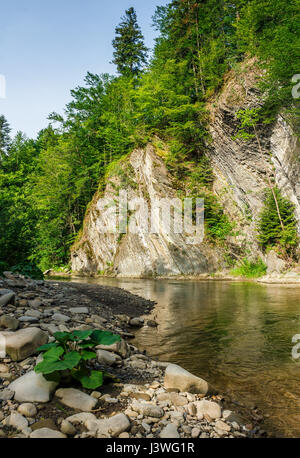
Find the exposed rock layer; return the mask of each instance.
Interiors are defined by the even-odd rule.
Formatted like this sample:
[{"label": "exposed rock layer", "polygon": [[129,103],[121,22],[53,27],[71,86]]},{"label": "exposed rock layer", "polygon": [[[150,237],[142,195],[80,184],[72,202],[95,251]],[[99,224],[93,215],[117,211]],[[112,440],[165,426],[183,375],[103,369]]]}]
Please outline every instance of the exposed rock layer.
[{"label": "exposed rock layer", "polygon": [[[276,122],[258,129],[260,147],[256,138],[246,142],[236,138],[238,122],[235,114],[242,109],[260,107],[261,95],[256,88],[257,79],[260,76],[253,59],[243,66],[240,74],[229,74],[223,88],[209,108],[211,141],[207,146],[215,177],[213,189],[230,220],[235,223],[235,235],[227,238],[227,247],[233,256],[248,251],[255,257],[261,254],[257,240],[257,223],[263,204],[268,177],[276,183],[284,196],[288,197],[294,205],[300,233],[300,165],[299,160],[300,142],[283,116],[278,116]],[[165,276],[176,275],[197,275],[215,271],[224,268],[224,253],[217,247],[212,248],[208,243],[190,244],[189,239],[185,234],[165,234],[161,223],[156,221],[160,228],[158,234],[144,233],[145,220],[137,221],[136,234],[105,234],[111,215],[111,203],[117,200],[120,190],[128,189],[128,200],[143,197],[149,204],[155,199],[176,197],[176,190],[162,158],[156,154],[155,148],[149,145],[146,149],[134,151],[120,166],[119,170],[110,177],[103,196],[96,193],[85,220],[82,238],[74,247],[72,254],[72,270],[81,274],[109,273],[125,277]],[[102,197],[106,203],[103,209],[100,205]]]}]

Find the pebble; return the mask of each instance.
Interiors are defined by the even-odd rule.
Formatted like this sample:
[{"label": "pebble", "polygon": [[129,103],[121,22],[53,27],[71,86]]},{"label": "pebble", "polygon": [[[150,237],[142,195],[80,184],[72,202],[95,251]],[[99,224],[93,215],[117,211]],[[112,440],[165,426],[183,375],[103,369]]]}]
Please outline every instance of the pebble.
[{"label": "pebble", "polygon": [[37,410],[34,404],[30,403],[22,403],[18,408],[18,412],[24,416],[33,418],[32,417],[36,416],[37,412]]}]

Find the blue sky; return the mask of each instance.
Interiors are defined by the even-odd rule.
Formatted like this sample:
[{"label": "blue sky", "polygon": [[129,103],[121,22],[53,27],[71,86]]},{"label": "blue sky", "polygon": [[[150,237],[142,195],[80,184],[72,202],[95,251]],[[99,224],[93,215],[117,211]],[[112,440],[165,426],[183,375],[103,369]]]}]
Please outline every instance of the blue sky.
[{"label": "blue sky", "polygon": [[30,137],[34,137],[38,131],[47,125],[47,116],[53,111],[62,113],[64,105],[70,100],[70,90],[83,82],[84,77],[88,71],[95,73],[115,73],[115,66],[111,64],[113,48],[111,43],[114,37],[115,29],[126,9],[132,6],[136,9],[139,23],[145,36],[146,46],[152,47],[156,33],[151,26],[151,18],[157,5],[166,5],[169,0],[54,0],[50,2],[43,0],[9,0],[1,3],[0,55],[0,75],[4,75],[6,80],[6,99],[0,98],[0,114],[4,114],[11,125],[13,135],[20,129]]}]

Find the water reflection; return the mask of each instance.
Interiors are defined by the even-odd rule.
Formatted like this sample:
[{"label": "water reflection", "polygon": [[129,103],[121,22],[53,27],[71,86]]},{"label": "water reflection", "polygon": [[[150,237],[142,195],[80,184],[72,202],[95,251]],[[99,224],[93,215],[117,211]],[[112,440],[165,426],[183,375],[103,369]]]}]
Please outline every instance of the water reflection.
[{"label": "water reflection", "polygon": [[296,362],[291,358],[292,335],[300,333],[300,314],[299,287],[291,286],[281,286],[246,283],[178,281],[162,280],[138,280],[103,279],[90,281],[117,286],[156,301],[157,305],[153,313],[159,323],[158,329],[145,327],[138,331],[136,338],[138,346],[161,360],[176,362],[197,375],[207,379],[221,391],[244,403],[252,406],[255,404],[270,416],[266,426],[278,435],[300,437],[300,362]]}]

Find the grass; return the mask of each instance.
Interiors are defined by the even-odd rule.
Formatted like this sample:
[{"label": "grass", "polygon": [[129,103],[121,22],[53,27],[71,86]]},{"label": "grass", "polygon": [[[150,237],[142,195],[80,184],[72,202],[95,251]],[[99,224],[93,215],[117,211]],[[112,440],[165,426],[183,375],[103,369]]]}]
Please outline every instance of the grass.
[{"label": "grass", "polygon": [[250,261],[246,258],[245,258],[241,261],[240,265],[235,268],[236,269],[231,270],[231,274],[235,276],[240,276],[248,278],[257,278],[261,277],[265,275],[267,271],[267,267],[264,263],[260,258],[255,261]]}]

